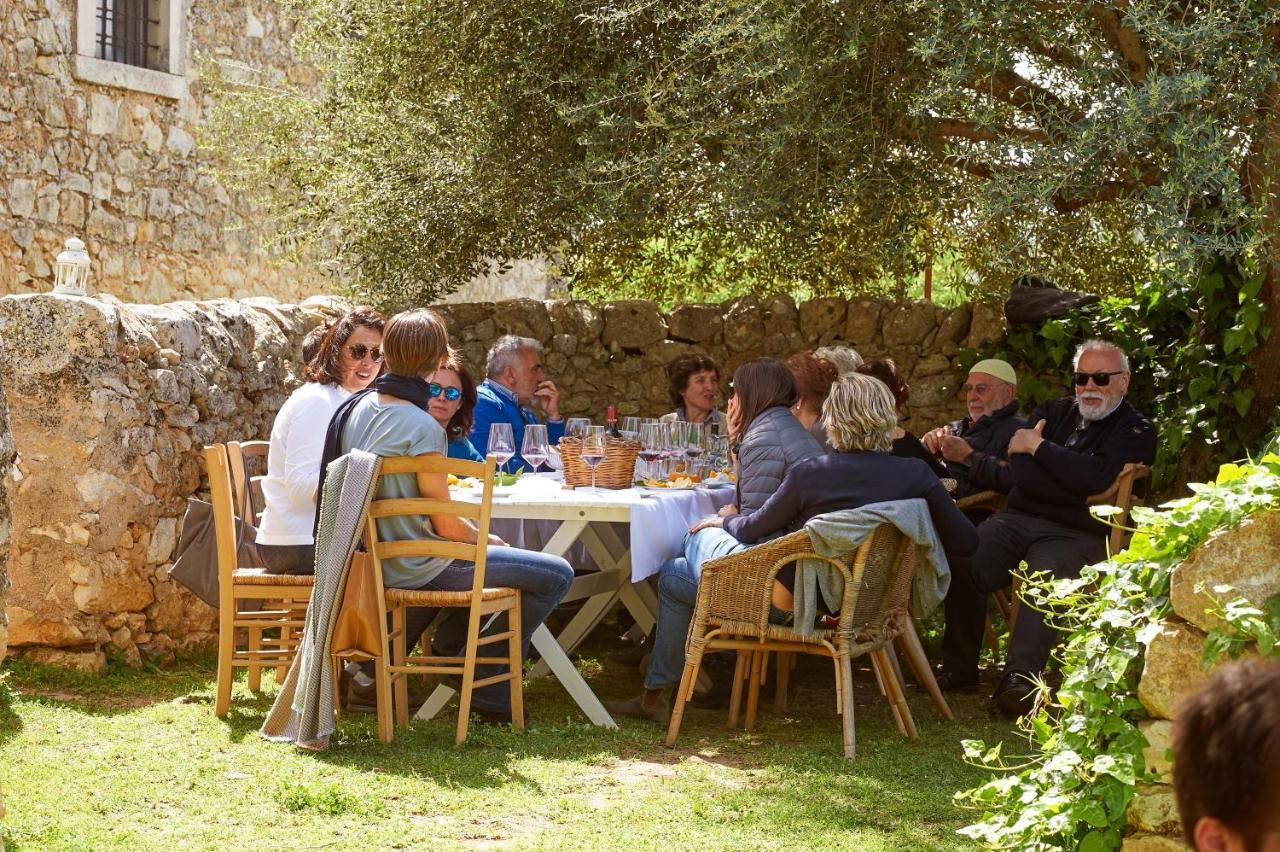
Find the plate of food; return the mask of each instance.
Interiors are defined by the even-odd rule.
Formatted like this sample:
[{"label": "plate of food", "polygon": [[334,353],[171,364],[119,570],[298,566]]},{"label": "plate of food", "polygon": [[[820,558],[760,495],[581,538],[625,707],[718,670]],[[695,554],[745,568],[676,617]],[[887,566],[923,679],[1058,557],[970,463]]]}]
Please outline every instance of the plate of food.
[{"label": "plate of food", "polygon": [[692,490],[698,483],[688,476],[677,476],[666,479],[650,478],[635,481],[636,487],[646,491]]}]

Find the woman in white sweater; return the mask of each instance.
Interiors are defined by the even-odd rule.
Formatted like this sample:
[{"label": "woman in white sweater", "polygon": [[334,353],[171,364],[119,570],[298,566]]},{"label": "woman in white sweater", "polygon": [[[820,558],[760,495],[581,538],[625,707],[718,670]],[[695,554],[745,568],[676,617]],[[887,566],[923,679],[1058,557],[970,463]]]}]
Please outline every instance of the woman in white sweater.
[{"label": "woman in white sweater", "polygon": [[276,573],[311,574],[314,570],[314,544],[313,533],[320,462],[328,424],[336,408],[353,393],[369,386],[382,370],[383,317],[371,307],[356,307],[331,326],[322,341],[317,355],[304,368],[305,383],[293,392],[276,416],[271,433],[266,476],[262,483],[265,506],[256,540],[268,571]]}]

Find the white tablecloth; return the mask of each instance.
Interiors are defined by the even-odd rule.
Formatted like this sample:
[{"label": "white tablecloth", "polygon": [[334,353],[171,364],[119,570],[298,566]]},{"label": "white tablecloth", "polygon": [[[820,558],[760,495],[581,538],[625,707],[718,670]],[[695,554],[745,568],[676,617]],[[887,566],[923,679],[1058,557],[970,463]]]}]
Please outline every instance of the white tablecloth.
[{"label": "white tablecloth", "polygon": [[[491,530],[513,546],[540,551],[563,521],[551,518],[548,509],[582,509],[587,519],[598,522],[621,521],[625,516],[629,532],[621,522],[613,524],[621,539],[630,543],[632,581],[637,582],[657,573],[663,562],[681,554],[684,538],[692,524],[733,501],[735,490],[732,486],[686,490],[645,490],[634,488],[595,492],[565,489],[559,478],[523,476],[514,487],[498,489],[494,497],[494,517]],[[574,566],[588,567],[592,562],[580,542],[566,556]],[[478,493],[478,489],[460,489],[454,495],[462,499]]]}]

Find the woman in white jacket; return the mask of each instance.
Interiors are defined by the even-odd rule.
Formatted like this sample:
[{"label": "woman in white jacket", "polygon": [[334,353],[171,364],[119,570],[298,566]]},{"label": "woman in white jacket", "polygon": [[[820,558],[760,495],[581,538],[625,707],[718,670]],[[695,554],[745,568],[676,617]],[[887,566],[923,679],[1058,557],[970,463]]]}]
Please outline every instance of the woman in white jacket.
[{"label": "woman in white jacket", "polygon": [[331,326],[320,343],[319,352],[304,368],[305,383],[293,392],[276,416],[271,433],[266,476],[262,483],[265,506],[256,540],[268,571],[276,573],[311,574],[314,570],[314,544],[313,533],[320,462],[328,424],[336,408],[353,393],[369,386],[382,370],[383,317],[371,307],[356,307]]}]

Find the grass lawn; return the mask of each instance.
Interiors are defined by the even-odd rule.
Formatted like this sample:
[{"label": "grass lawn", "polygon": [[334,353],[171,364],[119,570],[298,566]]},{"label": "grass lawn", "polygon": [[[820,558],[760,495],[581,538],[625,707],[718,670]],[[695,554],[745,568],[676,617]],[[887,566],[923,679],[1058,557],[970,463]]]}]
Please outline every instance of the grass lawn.
[{"label": "grass lawn", "polygon": [[[616,733],[591,727],[554,680],[531,681],[526,692],[534,728],[524,733],[478,725],[463,748],[454,748],[452,718],[415,724],[387,747],[377,742],[371,716],[344,716],[328,751],[316,755],[263,741],[257,734],[275,688],[256,698],[239,682],[227,721],[213,716],[213,661],[200,657],[170,669],[138,672],[115,667],[101,677],[10,662],[0,693],[0,782],[8,812],[0,832],[8,850],[99,849],[320,848],[951,849],[970,845],[954,833],[969,817],[951,804],[951,795],[985,776],[961,760],[961,737],[1012,738],[1011,726],[987,720],[979,698],[965,695],[952,703],[959,721],[943,723],[918,688],[907,695],[922,736],[916,744],[901,737],[867,669],[856,676],[858,760],[843,761],[829,670],[819,660],[806,661],[788,715],[779,719],[763,696],[757,731],[725,730],[725,711],[689,710],[677,749],[665,749],[657,726],[626,721]],[[637,670],[606,661],[606,643],[586,650],[581,667],[603,698],[627,697],[640,687]]]}]

